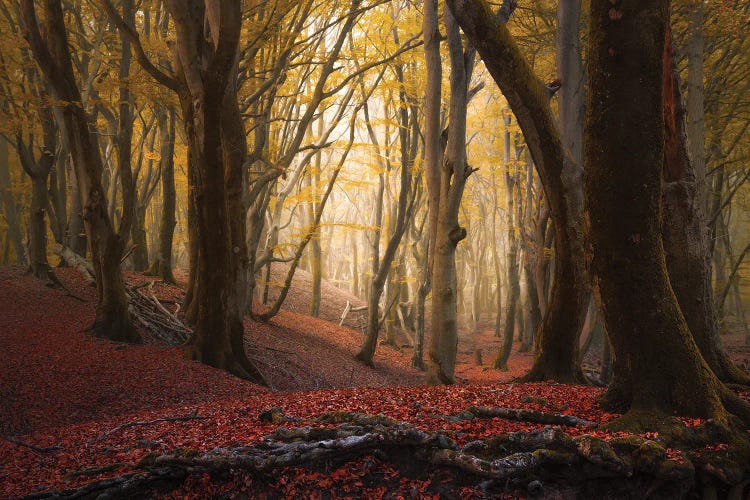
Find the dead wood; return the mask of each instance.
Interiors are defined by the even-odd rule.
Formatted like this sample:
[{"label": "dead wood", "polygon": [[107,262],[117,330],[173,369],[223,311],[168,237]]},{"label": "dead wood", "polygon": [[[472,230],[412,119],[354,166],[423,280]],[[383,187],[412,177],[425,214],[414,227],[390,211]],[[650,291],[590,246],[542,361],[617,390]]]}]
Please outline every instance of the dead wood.
[{"label": "dead wood", "polygon": [[280,427],[257,444],[204,451],[180,450],[166,454],[148,456],[135,466],[135,470],[116,478],[97,481],[77,489],[40,493],[25,498],[95,498],[104,495],[108,498],[151,494],[156,489],[174,489],[190,475],[207,473],[218,478],[230,470],[243,470],[262,476],[287,467],[313,467],[340,463],[369,454],[389,458],[408,457],[408,461],[422,463],[427,468],[458,469],[490,493],[493,486],[503,488],[510,480],[517,484],[532,482],[563,480],[570,484],[581,484],[592,481],[607,485],[612,481],[634,481],[638,484],[657,484],[671,492],[685,492],[695,487],[698,475],[702,485],[734,492],[743,492],[746,477],[716,472],[728,468],[715,461],[690,461],[688,454],[670,455],[665,447],[654,441],[633,435],[605,440],[589,435],[573,437],[556,428],[496,435],[484,440],[470,442],[460,448],[444,433],[423,431],[411,424],[397,421],[382,415],[366,415],[349,412],[332,412],[316,418],[316,423],[337,423],[336,427]]}]

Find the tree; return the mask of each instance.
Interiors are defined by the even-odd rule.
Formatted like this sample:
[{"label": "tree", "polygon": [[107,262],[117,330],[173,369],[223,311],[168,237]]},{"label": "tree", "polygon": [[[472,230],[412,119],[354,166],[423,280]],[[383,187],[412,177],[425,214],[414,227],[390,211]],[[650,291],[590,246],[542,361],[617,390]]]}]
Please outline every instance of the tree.
[{"label": "tree", "polygon": [[586,272],[584,249],[583,207],[581,193],[574,188],[580,181],[582,172],[564,148],[549,105],[549,96],[555,87],[547,88],[534,74],[530,66],[521,53],[506,26],[514,1],[505,1],[496,17],[484,0],[448,0],[448,5],[456,16],[464,32],[477,49],[491,75],[506,98],[518,122],[530,151],[548,201],[554,228],[555,268],[551,294],[537,338],[537,357],[531,372],[526,376],[526,380],[554,380],[573,383],[585,381],[579,363],[578,338],[584,319],[588,302],[588,280]]},{"label": "tree", "polygon": [[[168,76],[164,80],[177,90],[181,104],[194,180],[198,247],[197,268],[200,285],[195,296],[198,311],[193,334],[189,342],[189,349],[194,359],[251,380],[264,383],[263,377],[248,359],[244,349],[244,329],[242,318],[245,290],[238,290],[237,282],[240,266],[237,260],[245,257],[237,243],[244,238],[244,214],[236,209],[238,190],[241,203],[243,157],[237,158],[236,137],[243,134],[236,118],[238,114],[235,85],[237,54],[242,18],[239,3],[219,0],[194,1],[186,2],[170,1],[166,3],[175,24],[175,65],[178,81]],[[241,157],[246,150],[239,150]]]},{"label": "tree", "polygon": [[[379,303],[397,251],[404,235],[411,223],[416,193],[412,187],[414,161],[417,155],[419,129],[417,123],[416,108],[407,95],[404,79],[404,65],[399,63],[394,65],[393,68],[399,87],[397,107],[398,111],[398,126],[399,148],[401,162],[399,191],[395,216],[391,218],[391,230],[382,260],[379,255],[380,238],[381,228],[377,229],[373,244],[373,277],[368,298],[366,338],[359,353],[355,357],[366,364],[372,366],[381,323],[379,308]],[[381,172],[379,176],[379,194],[377,211],[382,213],[383,193],[384,188],[383,177],[385,173]],[[398,45],[399,41],[397,29],[393,28],[394,40]],[[376,140],[371,126],[367,126],[372,140]],[[389,314],[390,307],[386,306],[385,316]],[[395,294],[401,294],[397,283]],[[398,297],[393,299],[398,307]],[[381,220],[376,225],[381,226]]]},{"label": "tree", "polygon": [[[674,62],[670,29],[665,49],[664,70],[665,131],[666,135],[662,198],[663,205],[662,224],[662,236],[670,282],[691,333],[703,357],[719,379],[726,382],[750,384],[750,376],[743,372],[731,361],[721,345],[718,319],[716,314],[712,279],[711,254],[705,210],[705,174],[700,169],[701,159],[696,160],[690,150],[689,129],[686,118],[688,110],[682,97],[679,74]],[[702,125],[698,125],[701,132],[694,132],[696,138],[702,142]],[[692,85],[691,92],[697,92]]]},{"label": "tree", "polygon": [[9,166],[9,155],[8,144],[11,140],[4,136],[0,136],[0,200],[2,201],[3,215],[8,227],[6,244],[12,244],[15,254],[17,264],[23,266],[27,265],[27,261],[23,243],[20,221],[19,221],[17,205],[13,194],[11,176]]},{"label": "tree", "polygon": [[476,53],[471,47],[465,51],[461,39],[458,24],[451,11],[445,9],[445,22],[451,70],[450,81],[449,124],[447,134],[447,142],[441,170],[432,269],[432,332],[428,355],[428,375],[431,383],[453,384],[458,337],[456,261],[455,254],[458,243],[466,237],[466,229],[460,226],[458,220],[461,199],[468,178],[472,171],[466,160],[466,116],[469,97],[468,89]]},{"label": "tree", "polygon": [[[493,362],[493,368],[504,371],[508,370],[507,363],[510,356],[514,337],[516,314],[520,313],[519,308],[520,287],[518,262],[519,244],[516,232],[521,223],[519,219],[520,207],[515,206],[521,202],[517,199],[518,185],[517,164],[519,152],[516,152],[515,162],[511,160],[511,137],[510,128],[512,117],[508,111],[503,117],[505,126],[504,139],[504,152],[507,222],[507,236],[508,250],[506,262],[506,268],[507,276],[505,305],[503,335],[503,342],[497,356]],[[496,335],[499,335],[500,316],[500,308],[497,312],[498,318],[496,322]]]},{"label": "tree", "polygon": [[176,196],[174,162],[175,121],[175,110],[171,108],[158,107],[156,111],[160,141],[161,189],[162,199],[158,249],[157,257],[152,261],[148,274],[161,277],[165,283],[176,283],[172,269],[172,255],[174,232],[176,224],[175,210],[176,206]]},{"label": "tree", "polygon": [[[94,133],[95,127],[80,104],[83,100],[73,72],[67,33],[60,0],[48,0],[44,1],[45,23],[45,32],[40,29],[33,0],[24,0],[21,7],[24,24],[24,36],[29,43],[34,57],[58,99],[66,103],[62,111],[64,123],[60,126],[64,131],[72,155],[84,216],[86,231],[90,240],[97,287],[97,303],[95,323],[92,328],[94,335],[116,341],[139,342],[141,337],[132,325],[128,310],[128,300],[125,292],[120,269],[120,261],[129,235],[130,207],[124,207],[119,231],[114,231],[114,223],[107,214],[107,198],[101,183],[102,169],[102,160],[99,154],[98,136]],[[123,182],[123,189],[130,188]]]},{"label": "tree", "polygon": [[669,14],[669,0],[651,1],[641,0],[615,6],[608,0],[593,0],[591,7],[589,77],[584,149],[586,206],[589,215],[594,285],[600,296],[603,316],[616,357],[625,369],[615,373],[615,378],[627,373],[627,381],[621,379],[610,389],[628,393],[629,411],[615,426],[634,428],[656,428],[666,417],[676,414],[712,418],[720,425],[730,425],[727,409],[735,413],[750,425],[750,409],[720,383],[701,356],[676,299],[668,277],[661,235],[661,182],[664,148],[663,84],[665,71],[671,76],[671,68],[663,64]]}]

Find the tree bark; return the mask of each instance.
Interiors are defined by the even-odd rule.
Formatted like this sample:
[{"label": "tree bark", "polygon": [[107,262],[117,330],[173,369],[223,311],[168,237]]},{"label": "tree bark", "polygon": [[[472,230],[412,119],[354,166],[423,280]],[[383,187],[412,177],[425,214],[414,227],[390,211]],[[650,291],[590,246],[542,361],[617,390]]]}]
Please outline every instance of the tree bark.
[{"label": "tree bark", "polygon": [[714,419],[719,425],[728,425],[728,416],[723,403],[729,404],[747,420],[750,413],[720,383],[701,356],[678,304],[668,278],[661,236],[661,180],[664,158],[663,53],[666,30],[669,19],[669,2],[640,0],[614,7],[609,0],[592,0],[589,43],[589,92],[585,131],[585,192],[590,228],[594,282],[601,299],[602,313],[617,360],[626,364],[630,375],[628,390],[631,396],[628,414],[609,426],[616,428],[642,429],[658,427],[660,420],[675,414]]},{"label": "tree bark", "polygon": [[[192,291],[197,310],[193,337],[189,341],[188,350],[193,359],[256,382],[265,383],[262,376],[248,359],[244,349],[244,331],[241,308],[244,303],[245,289],[239,290],[238,281],[247,279],[239,270],[247,258],[244,237],[245,215],[242,204],[244,150],[237,151],[236,147],[244,143],[244,134],[241,127],[237,128],[237,107],[234,78],[241,25],[240,5],[236,2],[216,0],[181,2],[173,0],[166,3],[175,24],[176,34],[175,52],[177,69],[182,82],[181,95],[186,133],[193,162],[198,247],[196,280],[200,285]],[[243,141],[235,142],[241,134]]]},{"label": "tree bark", "polygon": [[431,383],[450,384],[454,382],[454,375],[458,336],[457,299],[457,284],[455,254],[458,243],[466,237],[466,230],[458,224],[458,213],[466,181],[471,171],[466,160],[466,118],[468,98],[468,82],[473,64],[474,52],[470,49],[470,60],[467,65],[457,21],[449,9],[445,9],[445,21],[451,66],[448,140],[442,166],[439,193],[439,201],[432,272],[433,299],[432,304],[431,340],[428,355],[428,378]]},{"label": "tree bark", "polygon": [[663,205],[662,222],[662,236],[670,282],[688,326],[703,357],[719,379],[725,382],[750,384],[750,376],[742,371],[731,361],[721,345],[719,334],[719,324],[715,309],[710,248],[708,241],[708,229],[705,212],[705,182],[700,182],[690,151],[686,118],[686,110],[680,89],[679,75],[674,63],[669,33],[664,54],[664,112],[666,140],[662,200]]}]

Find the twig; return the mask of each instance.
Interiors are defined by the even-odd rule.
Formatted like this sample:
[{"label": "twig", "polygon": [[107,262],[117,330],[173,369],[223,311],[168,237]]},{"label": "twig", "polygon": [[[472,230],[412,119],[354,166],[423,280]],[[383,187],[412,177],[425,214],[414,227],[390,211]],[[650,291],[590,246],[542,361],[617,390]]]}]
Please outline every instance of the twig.
[{"label": "twig", "polygon": [[132,245],[122,257],[120,262],[123,263],[133,252],[138,245]]},{"label": "twig", "polygon": [[123,429],[138,426],[144,426],[164,422],[172,422],[194,420],[204,420],[209,418],[207,417],[193,414],[191,415],[172,417],[164,417],[147,421],[139,421],[129,422],[116,427],[94,439],[87,441],[86,444],[91,444],[96,443]]},{"label": "twig", "polygon": [[43,447],[38,446],[10,437],[4,436],[3,438],[7,441],[16,445],[28,448],[39,453],[49,453],[61,450],[64,447],[56,445],[57,446]]}]

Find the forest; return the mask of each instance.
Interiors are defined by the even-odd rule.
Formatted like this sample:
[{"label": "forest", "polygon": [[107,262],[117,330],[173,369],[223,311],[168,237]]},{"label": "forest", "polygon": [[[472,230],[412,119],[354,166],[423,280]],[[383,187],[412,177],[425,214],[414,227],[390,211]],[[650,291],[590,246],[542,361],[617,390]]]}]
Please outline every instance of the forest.
[{"label": "forest", "polygon": [[731,0],[0,0],[0,498],[117,498],[742,499],[750,498],[750,35],[750,1]]}]

